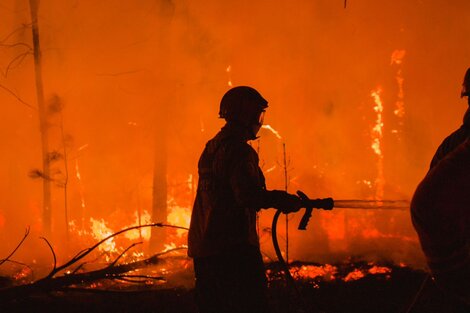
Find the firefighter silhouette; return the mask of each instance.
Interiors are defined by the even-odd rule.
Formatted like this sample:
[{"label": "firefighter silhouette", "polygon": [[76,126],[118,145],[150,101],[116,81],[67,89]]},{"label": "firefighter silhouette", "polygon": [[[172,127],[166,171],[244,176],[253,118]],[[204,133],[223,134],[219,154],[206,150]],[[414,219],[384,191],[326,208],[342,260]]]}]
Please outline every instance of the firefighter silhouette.
[{"label": "firefighter silhouette", "polygon": [[223,97],[220,104],[219,117],[225,119],[226,124],[206,145],[198,164],[199,177],[196,197],[192,213],[188,241],[188,255],[193,258],[196,281],[196,301],[200,312],[269,312],[266,292],[267,284],[256,229],[256,212],[264,208],[279,208],[285,213],[298,211],[301,206],[300,198],[287,192],[275,190],[266,190],[264,176],[258,164],[258,154],[247,142],[256,138],[263,123],[267,102],[255,89],[243,85],[230,89]]},{"label": "firefighter silhouette", "polygon": [[[470,167],[470,141],[469,136],[470,124],[469,109],[467,109],[462,126],[446,138],[439,147],[431,163],[431,168],[416,190],[411,203],[411,215],[413,224],[418,234],[422,248],[433,277],[437,284],[439,286],[450,294],[459,298],[470,306]],[[462,97],[470,95],[470,68],[466,73],[463,84]]]}]

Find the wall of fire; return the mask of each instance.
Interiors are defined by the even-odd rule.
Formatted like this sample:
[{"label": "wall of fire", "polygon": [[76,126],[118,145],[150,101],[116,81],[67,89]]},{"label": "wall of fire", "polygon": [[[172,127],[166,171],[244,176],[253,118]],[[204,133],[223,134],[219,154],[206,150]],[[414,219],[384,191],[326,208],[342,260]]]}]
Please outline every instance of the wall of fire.
[{"label": "wall of fire", "polygon": [[[467,104],[459,98],[461,80],[469,64],[470,46],[465,40],[470,30],[466,13],[470,7],[469,1],[349,0],[345,9],[343,0],[287,1],[215,1],[211,0],[73,1],[46,0],[40,3],[38,22],[42,49],[44,89],[47,105],[59,104],[60,111],[50,119],[50,150],[66,151],[69,176],[67,201],[70,226],[75,236],[91,230],[90,218],[115,231],[134,222],[137,212],[142,216],[151,211],[153,171],[156,155],[165,154],[167,161],[168,201],[174,223],[187,224],[197,178],[197,160],[204,145],[223,124],[217,117],[219,99],[231,85],[252,85],[270,101],[266,121],[273,129],[262,129],[261,140],[252,144],[258,149],[269,189],[283,189],[285,177],[283,147],[285,143],[289,191],[301,189],[313,197],[333,197],[339,199],[410,199],[417,184],[426,172],[434,150],[445,136],[460,125]],[[29,8],[27,0],[7,0],[0,3],[0,99],[2,108],[0,140],[0,256],[11,250],[28,224],[36,234],[41,234],[42,180],[32,178],[31,171],[41,168],[41,151]],[[347,256],[386,258],[419,265],[422,259],[407,212],[336,211],[315,214],[308,231],[301,234],[294,230],[298,216],[292,216],[290,258],[326,262]],[[64,159],[60,158],[52,165],[53,185],[53,241],[58,245],[64,242]],[[260,222],[260,236],[265,252],[272,255],[269,239],[270,213],[262,212]],[[39,247],[35,238],[22,253],[36,257],[48,251]],[[167,148],[161,149],[162,136],[166,138]]]}]

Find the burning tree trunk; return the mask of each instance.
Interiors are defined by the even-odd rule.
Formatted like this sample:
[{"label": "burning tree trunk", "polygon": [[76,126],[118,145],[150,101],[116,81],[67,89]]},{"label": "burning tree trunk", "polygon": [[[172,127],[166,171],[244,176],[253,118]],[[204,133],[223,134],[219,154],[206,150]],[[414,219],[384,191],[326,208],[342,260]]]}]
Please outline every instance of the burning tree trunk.
[{"label": "burning tree trunk", "polygon": [[51,230],[51,189],[49,157],[48,126],[46,112],[43,87],[41,55],[39,35],[38,18],[38,11],[39,5],[38,0],[30,0],[30,7],[32,23],[32,32],[34,56],[36,88],[41,137],[42,155],[43,190],[43,208],[42,217],[44,230],[46,234],[50,234]]}]

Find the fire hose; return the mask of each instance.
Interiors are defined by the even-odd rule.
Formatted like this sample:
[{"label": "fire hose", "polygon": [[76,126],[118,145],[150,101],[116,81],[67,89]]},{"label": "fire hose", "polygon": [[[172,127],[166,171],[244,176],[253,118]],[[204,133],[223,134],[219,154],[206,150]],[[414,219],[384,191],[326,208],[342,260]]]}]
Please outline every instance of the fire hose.
[{"label": "fire hose", "polygon": [[[409,208],[409,203],[404,200],[333,200],[333,198],[315,199],[310,199],[306,194],[301,191],[296,191],[302,202],[302,206],[305,210],[298,227],[299,230],[306,230],[314,208],[326,210],[331,210],[334,208],[361,209],[374,209],[397,210],[405,210]],[[277,222],[282,210],[278,209],[274,215],[271,228],[272,234],[272,240],[275,252],[281,267],[285,274],[286,280],[292,287],[295,293],[298,298],[302,308],[302,312],[306,310],[307,307],[300,292],[295,281],[290,272],[289,267],[282,255],[277,238]]]},{"label": "fire hose", "polygon": [[[291,274],[288,266],[281,253],[277,238],[277,224],[279,216],[282,212],[281,210],[277,210],[273,218],[271,232],[272,230],[272,240],[275,252],[281,266],[285,274],[286,280],[292,287],[296,294],[304,311],[307,307],[303,300],[303,298]],[[327,210],[332,210],[334,205],[334,200],[331,198],[319,199],[313,200],[309,199],[307,195],[300,191],[297,192],[297,193],[301,199],[305,208],[305,212],[299,224],[298,229],[301,230],[306,230],[307,225],[310,219],[312,214],[313,208],[319,208]]]}]

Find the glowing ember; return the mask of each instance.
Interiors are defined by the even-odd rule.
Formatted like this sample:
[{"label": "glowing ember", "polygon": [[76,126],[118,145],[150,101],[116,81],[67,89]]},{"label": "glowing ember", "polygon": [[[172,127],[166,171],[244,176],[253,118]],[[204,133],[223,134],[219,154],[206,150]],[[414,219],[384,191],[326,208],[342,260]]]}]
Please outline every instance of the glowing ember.
[{"label": "glowing ember", "polygon": [[282,138],[279,133],[278,131],[277,131],[269,125],[263,125],[262,128],[268,130],[274,134],[278,139],[282,139]]},{"label": "glowing ember", "polygon": [[377,177],[375,182],[376,188],[375,199],[382,199],[384,191],[384,179],[383,158],[383,154],[381,146],[381,142],[383,135],[383,128],[384,126],[382,114],[383,112],[383,103],[381,97],[381,87],[379,87],[371,92],[371,96],[374,100],[375,105],[374,110],[377,115],[376,119],[375,124],[372,129],[372,144],[371,146],[374,152],[378,156],[377,167]]},{"label": "glowing ember", "polygon": [[392,270],[391,269],[387,267],[377,266],[376,265],[372,267],[368,270],[369,273],[374,275],[377,274],[388,274],[392,272]]},{"label": "glowing ember", "polygon": [[[293,278],[296,280],[313,283],[315,288],[321,288],[317,283],[322,281],[325,282],[338,281],[351,282],[359,280],[372,275],[381,275],[386,279],[390,279],[392,271],[390,267],[376,265],[373,263],[363,264],[356,268],[351,266],[352,264],[345,263],[336,266],[328,264],[322,265],[307,265],[291,266],[289,270]],[[269,280],[277,280],[281,276],[277,276],[275,271],[268,269],[266,272]]]},{"label": "glowing ember", "polygon": [[370,264],[373,266],[367,270],[355,269],[347,274],[344,278],[343,280],[346,282],[355,281],[363,278],[367,275],[383,275],[387,274],[385,278],[389,279],[390,277],[388,274],[391,274],[392,270],[393,269],[383,266],[379,266]]},{"label": "glowing ember", "polygon": [[398,65],[402,64],[404,58],[406,53],[406,50],[401,50],[397,49],[392,52],[391,59],[391,65],[395,64]]},{"label": "glowing ember", "polygon": [[231,79],[231,65],[229,65],[226,69],[227,74],[228,72],[228,83],[227,83],[229,87],[232,87],[233,85]]},{"label": "glowing ember", "polygon": [[20,271],[14,274],[13,277],[16,280],[20,280],[28,277],[31,276],[32,272],[30,268],[26,267],[23,267]]},{"label": "glowing ember", "polygon": [[294,267],[290,268],[291,275],[296,279],[314,279],[320,277],[326,280],[334,280],[337,273],[337,267],[328,264],[322,265],[324,266],[305,265],[298,267]]},{"label": "glowing ember", "polygon": [[353,281],[361,279],[365,277],[365,275],[362,271],[358,269],[354,269],[352,272],[348,273],[346,277],[344,279],[345,282]]}]

